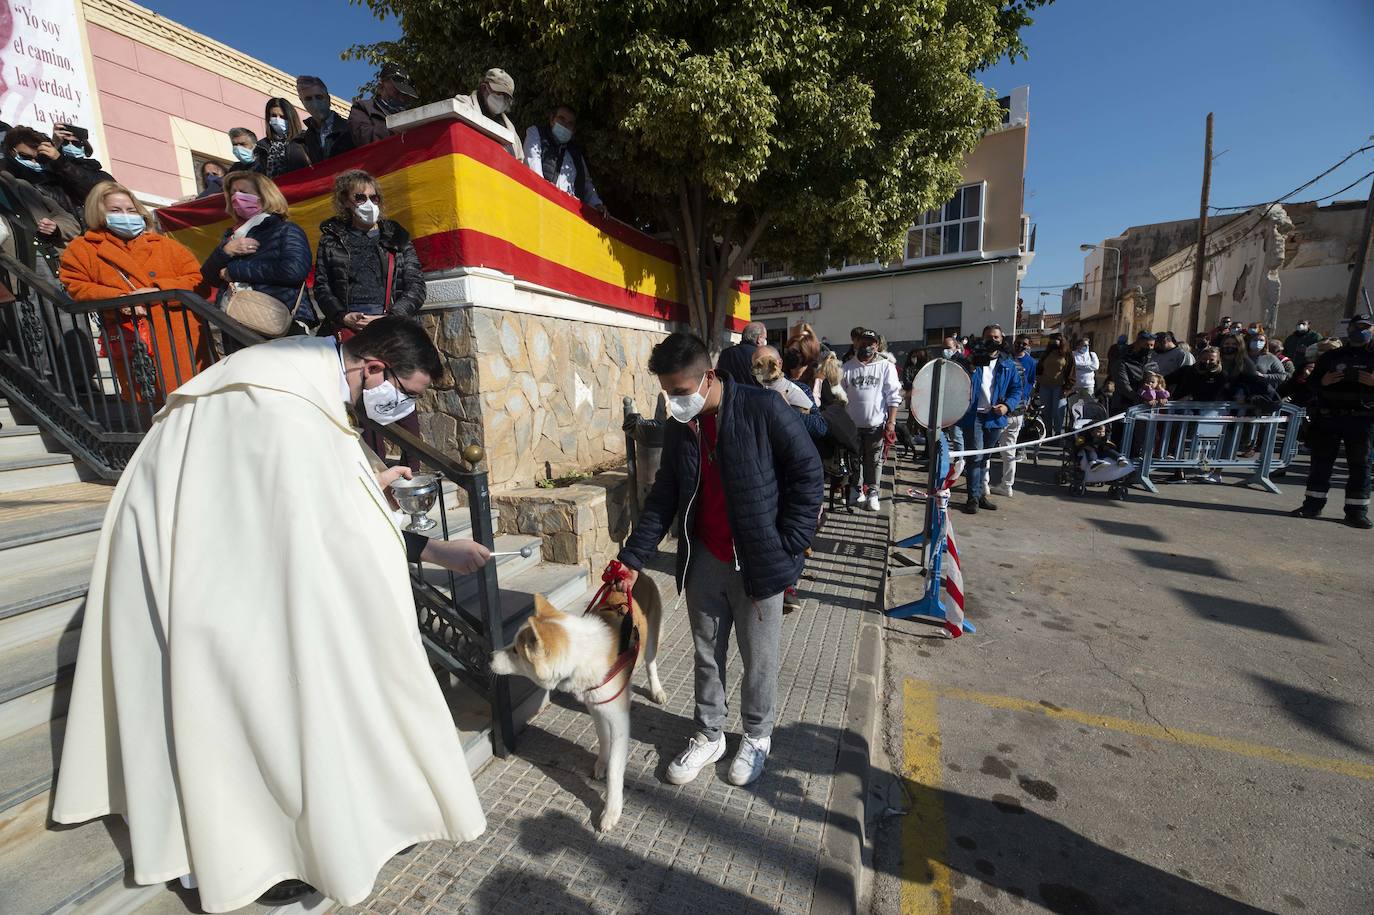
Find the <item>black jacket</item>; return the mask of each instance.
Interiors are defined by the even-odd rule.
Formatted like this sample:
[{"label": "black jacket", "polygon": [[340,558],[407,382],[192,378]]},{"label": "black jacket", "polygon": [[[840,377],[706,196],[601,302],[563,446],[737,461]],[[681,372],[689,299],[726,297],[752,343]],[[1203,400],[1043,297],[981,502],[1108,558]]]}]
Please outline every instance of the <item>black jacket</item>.
[{"label": "black jacket", "polygon": [[[259,141],[254,150],[254,163],[251,170],[274,179],[291,172],[310,166],[313,162],[307,153],[302,136],[289,140],[278,140],[264,139]],[[284,143],[284,151],[280,161],[274,165],[270,160],[271,143]]]},{"label": "black jacket", "polygon": [[87,195],[98,183],[114,180],[107,172],[103,171],[99,162],[92,159],[75,159],[66,155],[61,155],[54,161],[43,160],[43,168],[38,172],[21,165],[8,156],[4,158],[4,167],[14,178],[27,182],[43,196],[74,217],[84,232],[85,228],[84,205]]},{"label": "black jacket", "polygon": [[[344,314],[349,311],[351,272],[350,253],[344,238],[349,226],[336,215],[320,225],[321,235],[315,263],[316,276],[314,290],[316,302],[328,327],[337,329]],[[378,242],[384,254],[394,255],[395,263],[389,314],[408,317],[419,312],[426,299],[426,287],[422,268],[415,248],[404,228],[393,220],[382,219],[379,224]],[[383,269],[385,277],[386,261],[383,257]]]},{"label": "black jacket", "polygon": [[758,348],[755,344],[742,342],[728,347],[721,352],[716,365],[716,372],[741,385],[761,387],[752,374],[752,359]]},{"label": "black jacket", "polygon": [[1112,411],[1117,412],[1138,402],[1138,392],[1142,388],[1145,372],[1154,370],[1154,355],[1152,350],[1139,351],[1132,349],[1124,353],[1115,363],[1110,378],[1115,382]]},{"label": "black jacket", "polygon": [[220,277],[220,270],[227,268],[230,281],[250,284],[255,290],[272,295],[291,309],[296,309],[299,296],[300,306],[293,316],[309,325],[317,322],[308,296],[300,296],[301,288],[309,274],[311,266],[311,252],[306,234],[299,226],[279,216],[271,215],[250,231],[247,236],[259,242],[259,249],[251,255],[231,256],[224,251],[224,245],[231,238],[233,229],[226,230],[220,244],[202,266],[202,277],[211,287],[221,288],[226,284]]},{"label": "black jacket", "polygon": [[317,164],[328,158],[336,156],[353,149],[355,145],[349,123],[346,118],[333,114],[338,120],[338,128],[331,138],[327,149],[323,146],[321,133],[314,117],[308,117],[305,122],[305,131],[295,139],[301,144],[311,163]]},{"label": "black jacket", "polygon": [[[718,421],[717,457],[725,491],[729,523],[746,593],[757,600],[778,594],[798,580],[804,561],[804,552],[815,534],[823,493],[823,475],[819,456],[798,414],[771,390],[724,381]],[[699,419],[688,424],[667,422],[660,467],[638,523],[618,558],[628,566],[639,571],[677,518],[678,543],[677,576],[679,590],[684,584],[696,519],[694,508],[699,494],[701,461]]]}]

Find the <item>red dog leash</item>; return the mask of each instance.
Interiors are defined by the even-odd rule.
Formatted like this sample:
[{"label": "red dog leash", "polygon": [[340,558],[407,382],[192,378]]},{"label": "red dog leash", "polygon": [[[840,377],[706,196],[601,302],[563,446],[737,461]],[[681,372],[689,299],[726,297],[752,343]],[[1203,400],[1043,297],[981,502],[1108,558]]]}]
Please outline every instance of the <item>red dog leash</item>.
[{"label": "red dog leash", "polygon": [[[598,607],[616,584],[628,580],[632,572],[617,560],[613,560],[607,567],[603,574],[603,584],[584,612],[584,616],[590,614]],[[629,647],[619,655],[604,680],[588,692],[594,691],[611,683],[624,672],[627,666],[632,669],[639,651],[639,638],[632,638]],[[605,699],[593,701],[589,704],[597,705],[609,703],[619,697],[629,685],[631,677],[627,676],[625,681],[613,695]],[[632,628],[634,623],[634,602],[632,594],[626,591],[627,608]]]}]

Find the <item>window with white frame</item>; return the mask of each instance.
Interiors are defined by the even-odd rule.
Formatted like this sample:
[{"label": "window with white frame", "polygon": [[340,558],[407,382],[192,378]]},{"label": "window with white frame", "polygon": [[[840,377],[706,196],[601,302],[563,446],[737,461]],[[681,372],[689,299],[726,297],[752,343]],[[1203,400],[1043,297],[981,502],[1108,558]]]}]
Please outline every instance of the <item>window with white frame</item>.
[{"label": "window with white frame", "polygon": [[945,205],[923,213],[908,234],[906,260],[913,260],[980,252],[982,248],[984,201],[984,182],[960,187]]}]

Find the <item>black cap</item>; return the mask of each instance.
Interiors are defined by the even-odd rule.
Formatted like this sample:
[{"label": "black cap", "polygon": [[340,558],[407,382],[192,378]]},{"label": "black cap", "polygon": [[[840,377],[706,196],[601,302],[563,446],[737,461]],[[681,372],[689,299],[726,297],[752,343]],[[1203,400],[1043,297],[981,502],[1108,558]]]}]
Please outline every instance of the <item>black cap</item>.
[{"label": "black cap", "polygon": [[858,335],[858,340],[863,340],[868,339],[877,342],[879,338],[879,334],[875,331],[870,329],[863,329]]},{"label": "black cap", "polygon": [[1360,313],[1346,319],[1344,323],[1352,326],[1358,324],[1369,324],[1374,325],[1374,315],[1367,313]]},{"label": "black cap", "polygon": [[411,98],[419,98],[418,92],[413,87],[406,71],[397,64],[391,63],[385,63],[381,69],[379,76],[380,81],[390,79],[397,91]]},{"label": "black cap", "polygon": [[1156,335],[1146,330],[1142,330],[1137,334],[1137,339],[1144,340],[1154,340]]}]

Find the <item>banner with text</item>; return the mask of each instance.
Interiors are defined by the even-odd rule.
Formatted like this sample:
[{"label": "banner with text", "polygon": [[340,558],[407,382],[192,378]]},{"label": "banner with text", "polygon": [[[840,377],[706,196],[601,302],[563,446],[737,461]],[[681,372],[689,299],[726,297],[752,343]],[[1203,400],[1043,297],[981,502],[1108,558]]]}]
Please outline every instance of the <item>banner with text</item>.
[{"label": "banner with text", "polygon": [[89,78],[84,55],[79,16],[74,0],[0,0],[0,118],[10,125],[25,125],[50,134],[55,123],[70,123],[92,129],[95,121]]}]

